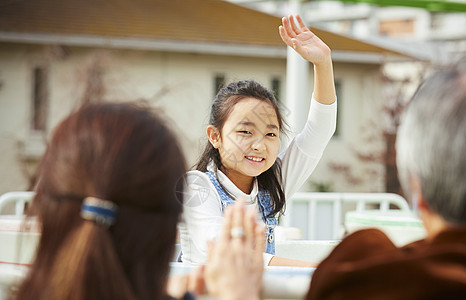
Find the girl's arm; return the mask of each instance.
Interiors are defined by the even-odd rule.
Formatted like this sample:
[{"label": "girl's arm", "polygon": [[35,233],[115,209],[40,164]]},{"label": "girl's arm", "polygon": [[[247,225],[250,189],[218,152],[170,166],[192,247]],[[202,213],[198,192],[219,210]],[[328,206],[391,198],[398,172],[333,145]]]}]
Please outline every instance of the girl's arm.
[{"label": "girl's arm", "polygon": [[284,17],[282,20],[283,25],[279,27],[279,32],[282,39],[286,44],[292,48],[305,59],[314,64],[314,99],[323,104],[330,104],[336,101],[336,96],[333,73],[333,67],[331,57],[331,51],[329,47],[305,26],[300,16],[296,14],[296,18],[299,28],[296,24],[295,19],[291,14],[288,18]]},{"label": "girl's arm", "polygon": [[319,265],[318,264],[314,262],[305,261],[301,260],[289,259],[277,256],[273,256],[271,260],[270,261],[268,266],[279,266],[300,267],[311,267],[315,268]]},{"label": "girl's arm", "polygon": [[332,64],[329,47],[305,26],[302,20],[299,16],[291,16],[282,19],[283,25],[279,27],[279,32],[284,42],[288,45],[293,48],[305,59],[313,63],[315,72],[314,77],[315,82],[313,99],[311,103],[307,121],[304,127],[288,146],[284,152],[280,153],[279,158],[282,163],[282,179],[285,196],[289,199],[304,183],[311,174],[317,165],[326,147],[336,128],[336,96],[334,84]]}]

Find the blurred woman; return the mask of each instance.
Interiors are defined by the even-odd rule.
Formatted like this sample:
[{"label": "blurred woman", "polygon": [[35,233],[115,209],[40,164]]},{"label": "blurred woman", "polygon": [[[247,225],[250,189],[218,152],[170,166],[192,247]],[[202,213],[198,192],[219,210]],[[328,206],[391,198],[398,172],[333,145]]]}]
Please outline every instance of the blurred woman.
[{"label": "blurred woman", "polygon": [[40,165],[37,186],[30,213],[38,216],[42,232],[35,259],[27,277],[19,288],[15,299],[165,299],[165,284],[169,269],[168,263],[173,254],[176,237],[176,226],[183,205],[176,197],[176,184],[186,171],[184,158],[177,140],[159,115],[139,104],[121,103],[88,104],[67,117],[55,130]]}]

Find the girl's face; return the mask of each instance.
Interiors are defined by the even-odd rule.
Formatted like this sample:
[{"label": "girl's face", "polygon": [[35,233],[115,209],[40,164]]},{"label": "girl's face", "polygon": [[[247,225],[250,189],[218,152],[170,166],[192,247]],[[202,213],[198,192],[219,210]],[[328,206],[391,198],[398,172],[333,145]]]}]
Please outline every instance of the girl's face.
[{"label": "girl's face", "polygon": [[259,175],[270,168],[274,163],[277,157],[279,146],[279,124],[276,113],[273,107],[270,103],[253,98],[245,98],[235,104],[220,133],[219,139],[215,143],[210,139],[213,146],[219,150],[221,158],[224,168],[223,172],[241,189],[240,185],[252,182],[252,178]]}]

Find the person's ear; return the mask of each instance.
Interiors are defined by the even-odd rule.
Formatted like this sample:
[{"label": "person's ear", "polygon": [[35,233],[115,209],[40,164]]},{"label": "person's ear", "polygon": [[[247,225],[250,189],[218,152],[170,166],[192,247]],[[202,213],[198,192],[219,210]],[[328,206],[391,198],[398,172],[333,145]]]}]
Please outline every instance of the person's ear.
[{"label": "person's ear", "polygon": [[424,211],[424,210],[428,209],[428,207],[427,203],[426,203],[422,193],[422,187],[419,178],[416,176],[411,175],[410,178],[410,189],[411,193],[410,197],[412,201],[413,209],[416,210]]},{"label": "person's ear", "polygon": [[426,200],[422,193],[422,186],[418,177],[412,177],[410,181],[411,189],[411,195],[413,200],[416,205],[414,208],[417,212],[417,216],[421,219],[427,234],[427,237],[431,237],[435,236],[440,232],[450,226],[441,215],[431,208],[429,204]]},{"label": "person's ear", "polygon": [[418,202],[418,209],[423,211],[428,210],[429,210],[429,206],[428,205],[425,201],[423,197],[421,197],[423,196],[419,197]]},{"label": "person's ear", "polygon": [[218,149],[220,147],[221,143],[221,138],[219,130],[214,126],[213,125],[209,125],[206,130],[207,138],[208,136],[209,141],[215,149]]}]

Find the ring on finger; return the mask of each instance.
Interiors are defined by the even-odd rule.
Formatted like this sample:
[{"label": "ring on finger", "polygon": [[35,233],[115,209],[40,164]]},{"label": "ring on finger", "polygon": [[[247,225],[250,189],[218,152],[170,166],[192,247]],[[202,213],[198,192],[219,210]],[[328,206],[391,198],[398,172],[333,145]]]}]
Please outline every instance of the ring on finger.
[{"label": "ring on finger", "polygon": [[230,232],[230,234],[232,238],[241,238],[245,236],[245,233],[243,228],[241,227],[233,227]]}]

